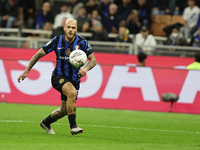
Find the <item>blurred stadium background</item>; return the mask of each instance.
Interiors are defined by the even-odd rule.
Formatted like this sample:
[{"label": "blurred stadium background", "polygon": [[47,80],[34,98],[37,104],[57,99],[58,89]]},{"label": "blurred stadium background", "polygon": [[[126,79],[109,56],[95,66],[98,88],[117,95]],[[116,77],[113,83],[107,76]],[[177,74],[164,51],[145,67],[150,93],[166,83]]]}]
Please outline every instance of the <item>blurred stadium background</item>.
[{"label": "blurred stadium background", "polygon": [[[196,23],[192,31],[188,26],[188,22],[183,18],[185,9],[195,0],[79,0],[5,0],[0,1],[0,19],[1,23],[0,30],[0,134],[0,149],[12,150],[15,149],[43,149],[79,149],[83,150],[94,149],[98,150],[107,149],[141,149],[156,150],[154,149],[178,150],[199,149],[199,115],[194,114],[200,114],[200,82],[199,78],[200,74],[199,70],[187,70],[186,67],[190,64],[194,62],[194,54],[200,51],[199,45],[200,38],[198,29],[200,24],[199,16],[196,16]],[[55,136],[46,135],[39,125],[40,120],[60,105],[60,94],[52,88],[50,83],[51,73],[54,68],[56,61],[54,53],[51,53],[42,58],[33,68],[29,73],[29,77],[19,84],[17,81],[18,76],[26,67],[30,58],[58,32],[53,26],[55,25],[55,16],[61,13],[61,6],[67,6],[67,12],[72,13],[73,4],[80,4],[77,14],[83,5],[89,13],[83,17],[88,17],[89,27],[86,32],[82,30],[78,30],[78,34],[85,37],[91,45],[95,54],[98,63],[94,69],[88,72],[87,76],[81,79],[81,87],[77,104],[77,121],[80,126],[84,128],[84,133],[73,138],[68,131],[68,122],[66,118],[60,120],[52,126],[56,132]],[[108,21],[113,20],[108,10],[110,5],[115,3],[120,11],[115,18],[119,18],[124,15],[121,23],[126,22],[123,25],[115,24],[117,30],[105,31],[108,39],[97,40],[93,39],[95,34],[93,25],[92,10],[98,10],[104,29],[105,25],[106,11]],[[156,41],[156,45],[144,45],[154,51],[147,57],[145,67],[137,67],[138,63],[137,55],[142,51],[143,44],[136,44],[136,35],[140,34],[140,30],[144,25]],[[52,24],[46,29],[43,22],[39,28],[35,25],[43,5],[46,2],[50,4],[51,14],[47,20]],[[151,17],[148,23],[141,19],[139,23],[140,25],[132,30],[132,26],[128,26],[127,21],[130,14],[136,12],[140,15],[147,15]],[[187,41],[185,45],[170,43],[165,42],[170,39],[173,28],[178,26],[181,35],[184,26],[184,34],[181,36]],[[174,93],[180,96],[178,101],[173,103],[162,101],[161,97],[163,93]],[[6,27],[6,22],[2,20],[4,15],[7,19],[11,16],[15,17],[14,23],[10,27]],[[125,35],[120,37],[119,27],[126,27],[126,31]],[[196,0],[194,3],[198,11],[200,4],[200,0]],[[9,15],[7,10],[4,8],[12,8],[13,13]],[[80,21],[82,17],[74,17]],[[131,39],[127,43],[127,36]],[[193,17],[194,12],[189,12]],[[143,3],[140,7],[138,3]]]}]

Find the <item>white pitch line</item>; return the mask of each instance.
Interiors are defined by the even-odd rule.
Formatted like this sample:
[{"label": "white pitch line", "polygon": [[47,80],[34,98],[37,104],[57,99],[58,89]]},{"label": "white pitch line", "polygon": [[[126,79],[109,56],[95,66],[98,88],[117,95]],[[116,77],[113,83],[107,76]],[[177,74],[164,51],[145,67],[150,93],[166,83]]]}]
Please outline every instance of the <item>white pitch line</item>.
[{"label": "white pitch line", "polygon": [[141,128],[137,128],[125,127],[121,127],[117,126],[119,127],[113,126],[106,126],[92,125],[79,125],[82,126],[89,126],[94,127],[109,128],[118,128],[122,129],[137,130],[142,130],[153,131],[168,132],[173,132],[188,133],[192,133],[199,134],[200,132],[196,132],[186,131],[170,130],[156,129]]},{"label": "white pitch line", "polygon": [[[182,133],[198,134],[200,134],[200,132],[184,131],[174,130],[170,130],[156,129],[140,128],[123,127],[115,126],[111,126],[95,125],[79,125],[82,126],[87,126],[92,127],[105,128],[120,129],[134,130],[138,130],[151,131],[165,132],[169,132]],[[15,120],[0,120],[0,122],[9,122],[7,123],[12,122],[10,123],[14,122],[21,123],[25,122],[30,123],[37,123],[33,121],[29,121]],[[61,123],[55,123],[53,124],[62,125],[67,125],[69,124]]]},{"label": "white pitch line", "polygon": [[34,121],[28,121],[16,120],[0,120],[0,122],[18,122],[18,123],[22,122],[35,123]]},{"label": "white pitch line", "polygon": [[0,120],[0,122],[23,122],[25,121],[19,120]]}]

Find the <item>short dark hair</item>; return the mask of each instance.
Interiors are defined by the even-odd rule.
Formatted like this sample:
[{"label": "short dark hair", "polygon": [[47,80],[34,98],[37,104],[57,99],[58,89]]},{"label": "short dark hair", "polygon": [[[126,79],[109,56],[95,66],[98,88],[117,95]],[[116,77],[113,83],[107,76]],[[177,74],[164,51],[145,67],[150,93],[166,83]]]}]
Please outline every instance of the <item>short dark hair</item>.
[{"label": "short dark hair", "polygon": [[195,61],[200,62],[200,52],[196,52],[195,55]]},{"label": "short dark hair", "polygon": [[179,32],[180,27],[177,25],[176,24],[173,28],[173,29],[177,29]]},{"label": "short dark hair", "polygon": [[143,52],[139,52],[138,56],[137,54],[138,60],[138,61],[142,63],[146,58],[148,56]]},{"label": "short dark hair", "polygon": [[61,7],[66,6],[67,6],[68,8],[69,4],[68,2],[63,2],[61,6]]}]

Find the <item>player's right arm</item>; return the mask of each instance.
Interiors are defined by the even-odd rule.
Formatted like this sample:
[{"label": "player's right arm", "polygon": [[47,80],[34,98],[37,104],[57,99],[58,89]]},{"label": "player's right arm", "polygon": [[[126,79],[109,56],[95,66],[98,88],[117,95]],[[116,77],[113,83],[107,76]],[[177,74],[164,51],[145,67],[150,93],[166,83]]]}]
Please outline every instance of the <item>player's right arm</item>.
[{"label": "player's right arm", "polygon": [[42,57],[46,55],[46,53],[42,47],[30,60],[28,65],[25,71],[20,75],[19,75],[18,80],[19,84],[21,79],[23,81],[28,75],[28,73],[38,60]]}]

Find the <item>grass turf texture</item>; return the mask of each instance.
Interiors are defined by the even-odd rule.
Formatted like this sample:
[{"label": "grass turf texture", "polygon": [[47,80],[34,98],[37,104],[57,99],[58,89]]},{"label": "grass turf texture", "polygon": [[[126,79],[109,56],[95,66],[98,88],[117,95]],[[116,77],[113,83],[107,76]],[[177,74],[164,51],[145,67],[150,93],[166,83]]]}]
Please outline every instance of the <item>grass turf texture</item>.
[{"label": "grass turf texture", "polygon": [[66,149],[75,150],[120,150],[124,149],[129,150],[180,150],[200,150],[200,141],[199,143],[200,135],[200,115],[167,113],[153,112],[131,111],[117,110],[101,109],[77,108],[77,122],[80,127],[84,129],[84,133],[72,136],[70,132],[69,125],[67,117],[63,118],[52,125],[52,127],[56,133],[55,135],[48,135],[39,125],[40,121],[52,112],[58,106],[33,105],[0,103],[0,150],[52,150],[62,150]]}]

